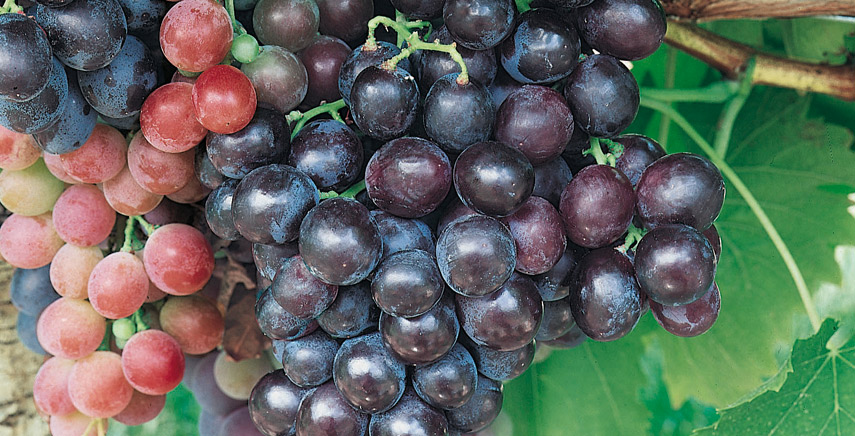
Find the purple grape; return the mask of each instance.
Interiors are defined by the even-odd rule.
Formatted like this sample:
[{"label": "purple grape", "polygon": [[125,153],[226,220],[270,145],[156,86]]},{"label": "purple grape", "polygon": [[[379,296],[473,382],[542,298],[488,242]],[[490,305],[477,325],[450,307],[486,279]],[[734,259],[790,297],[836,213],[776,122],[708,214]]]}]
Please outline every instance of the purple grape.
[{"label": "purple grape", "polygon": [[524,86],[523,84],[515,80],[502,68],[498,68],[497,71],[496,76],[488,88],[490,92],[496,108],[499,108],[504,101],[510,94]]},{"label": "purple grape", "polygon": [[308,75],[305,67],[296,55],[282,47],[267,45],[261,47],[261,51],[258,57],[252,62],[241,66],[241,70],[252,82],[256,90],[258,102],[273,106],[276,110],[282,113],[287,113],[296,108],[305,97],[308,87]]},{"label": "purple grape", "polygon": [[533,361],[535,355],[536,347],[534,341],[528,343],[517,349],[502,351],[478,344],[467,337],[463,340],[466,347],[472,355],[478,371],[482,375],[496,381],[509,381],[521,375],[529,368]]},{"label": "purple grape", "polygon": [[285,260],[299,253],[297,244],[292,242],[280,245],[253,244],[252,252],[254,263],[263,277],[272,280],[279,268]]},{"label": "purple grape", "polygon": [[[339,73],[338,86],[340,95],[348,106],[352,107],[351,95],[354,82],[357,76],[369,66],[378,66],[385,61],[401,53],[401,50],[393,44],[379,40],[377,44],[369,49],[364,45],[356,48],[344,62]],[[406,71],[413,71],[412,66],[408,59],[403,59],[397,66]]]},{"label": "purple grape", "polygon": [[380,333],[371,333],[344,341],[335,357],[333,376],[336,386],[343,397],[352,405],[363,412],[372,414],[384,412],[392,408],[402,396],[405,388],[406,373],[404,364],[396,360],[385,348]]},{"label": "purple grape", "polygon": [[531,196],[518,211],[511,215],[500,219],[509,229],[515,241],[516,251],[516,271],[526,274],[533,275],[547,272],[556,264],[566,250],[566,239],[563,221],[558,211],[545,199],[539,197]]},{"label": "purple grape", "polygon": [[650,300],[650,309],[658,323],[668,332],[680,337],[693,337],[704,333],[710,329],[716,320],[720,311],[721,299],[719,289],[714,282],[709,291],[693,302],[679,306],[664,306]]},{"label": "purple grape", "polygon": [[441,234],[437,242],[436,258],[442,277],[452,290],[461,295],[472,297],[479,297],[492,293],[510,278],[514,270],[516,256],[515,243],[509,230],[497,220],[481,215],[461,217],[449,224]]},{"label": "purple grape", "polygon": [[397,360],[410,365],[419,365],[433,362],[440,358],[450,350],[456,342],[460,328],[454,309],[454,304],[450,297],[446,297],[424,314],[409,318],[398,317],[382,313],[380,317],[380,332],[387,349]]},{"label": "purple grape", "polygon": [[254,9],[252,20],[254,29],[259,41],[266,45],[275,45],[292,52],[298,51],[308,46],[314,38],[319,28],[319,8],[314,0],[259,0]]},{"label": "purple grape", "polygon": [[248,125],[237,132],[230,134],[222,134],[209,132],[206,139],[206,145],[209,158],[216,169],[222,174],[230,178],[241,179],[253,170],[266,165],[284,163],[289,152],[290,142],[290,130],[282,114],[275,110],[259,107]]},{"label": "purple grape", "polygon": [[539,330],[535,338],[538,341],[547,341],[554,340],[569,332],[575,324],[571,309],[569,298],[565,298],[560,300],[548,302],[544,302],[544,310],[543,321]]},{"label": "purple grape", "polygon": [[476,432],[485,428],[498,416],[501,410],[503,401],[503,388],[501,383],[479,375],[475,392],[472,398],[462,406],[445,412],[451,426],[466,433]]},{"label": "purple grape", "polygon": [[321,191],[343,191],[355,182],[359,178],[363,160],[363,146],[356,133],[343,123],[333,120],[315,120],[305,125],[292,140],[288,163],[309,176]]},{"label": "purple grape", "polygon": [[441,234],[449,224],[459,218],[477,215],[481,215],[463,204],[456,193],[450,196],[452,197],[449,203],[443,211],[437,224],[437,234]]},{"label": "purple grape", "polygon": [[493,126],[495,111],[491,97],[486,87],[472,80],[463,85],[458,82],[459,73],[451,73],[437,79],[430,88],[425,98],[423,109],[424,125],[427,135],[432,139],[437,142],[440,147],[451,153],[460,153],[471,144],[489,139]]},{"label": "purple grape", "polygon": [[207,147],[200,146],[196,148],[196,152],[194,165],[195,175],[203,186],[210,189],[215,189],[228,179],[218,171],[211,161],[207,151]]},{"label": "purple grape", "polygon": [[716,269],[716,258],[710,241],[697,230],[685,225],[676,224],[659,226],[647,233],[636,246],[635,255],[635,269],[639,284],[648,297],[655,302],[668,306],[684,305],[693,302],[705,294],[713,283]]},{"label": "purple grape", "polygon": [[443,20],[449,32],[456,42],[464,47],[474,50],[485,50],[496,46],[512,32],[516,10],[514,2],[510,0],[447,0],[443,8]]},{"label": "purple grape", "polygon": [[471,399],[475,392],[478,374],[475,362],[469,352],[458,342],[452,349],[437,361],[424,365],[419,365],[414,368],[412,375],[412,383],[417,394],[426,402],[435,407],[443,409],[453,409],[461,406]]},{"label": "purple grape", "polygon": [[[429,89],[440,78],[448,74],[460,72],[460,66],[446,53],[424,50],[420,55],[418,67],[420,89]],[[472,50],[458,45],[457,49],[467,67],[470,79],[484,86],[490,86],[497,74],[498,70],[496,56],[493,50]],[[454,41],[444,25],[434,31],[428,39],[432,42],[437,40],[442,44],[450,44]],[[498,103],[493,105],[497,107]]]},{"label": "purple grape", "polygon": [[369,426],[369,435],[374,436],[423,436],[446,435],[448,431],[448,422],[444,414],[422,401],[411,388],[407,388],[399,402],[391,409],[385,412],[372,415]]},{"label": "purple grape", "polygon": [[564,98],[559,92],[545,86],[525,85],[510,94],[498,109],[494,133],[496,140],[519,149],[536,166],[552,161],[559,157],[572,136],[574,128],[573,116]]},{"label": "purple grape", "polygon": [[38,318],[23,312],[18,312],[16,320],[16,333],[19,340],[26,348],[35,353],[43,355],[48,354],[42,347],[38,339],[36,330],[37,326]]},{"label": "purple grape", "polygon": [[713,223],[707,229],[702,232],[703,235],[707,237],[710,242],[715,254],[716,258],[716,264],[719,261],[722,247],[721,243],[721,239],[717,229]]},{"label": "purple grape", "polygon": [[544,198],[557,208],[559,207],[561,194],[566,186],[572,179],[572,173],[569,167],[565,161],[559,157],[543,164],[534,166],[535,174],[535,183],[532,195]]},{"label": "purple grape", "polygon": [[76,0],[61,8],[52,8],[36,5],[32,12],[36,20],[46,33],[52,47],[53,54],[66,65],[76,70],[90,71],[105,67],[118,55],[125,41],[127,33],[127,23],[121,7],[117,0]]},{"label": "purple grape", "polygon": [[284,343],[281,360],[287,378],[297,386],[305,388],[319,386],[332,378],[333,361],[340,344],[322,330],[317,330],[310,334],[298,339]]},{"label": "purple grape", "polygon": [[237,409],[247,407],[246,401],[239,401],[227,396],[218,386],[215,380],[214,373],[214,366],[219,353],[215,352],[207,355],[199,361],[189,376],[187,385],[193,387],[193,394],[196,400],[204,411],[216,416],[225,416]]},{"label": "purple grape", "polygon": [[571,74],[564,89],[564,95],[570,107],[577,125],[587,133],[597,137],[614,137],[629,126],[634,119],[638,110],[640,98],[638,85],[628,68],[617,59],[611,56],[598,54],[587,57]]},{"label": "purple grape", "polygon": [[351,50],[347,43],[340,39],[332,36],[320,36],[296,54],[306,69],[308,77],[308,85],[307,92],[302,104],[313,108],[324,102],[332,102],[338,100],[340,96],[337,87],[339,74],[341,66],[347,57],[351,54]]},{"label": "purple grape", "polygon": [[320,17],[319,29],[322,34],[337,37],[351,44],[355,43],[362,39],[367,34],[367,23],[374,15],[374,2],[370,0],[316,0]]},{"label": "purple grape", "polygon": [[618,170],[607,165],[592,165],[581,170],[567,186],[561,196],[560,211],[564,221],[568,239],[579,246],[590,248],[603,247],[614,242],[625,233],[632,221],[636,203],[635,193],[629,180]]},{"label": "purple grape", "polygon": [[219,238],[231,241],[236,240],[240,238],[240,234],[235,226],[232,205],[235,190],[239,182],[239,180],[229,179],[210,193],[205,203],[205,217],[209,227],[214,234]]},{"label": "purple grape", "polygon": [[615,167],[624,173],[635,188],[644,170],[651,164],[658,159],[666,155],[664,149],[655,141],[643,135],[629,134],[615,138],[615,141],[623,145],[624,150],[621,156],[617,159]]},{"label": "purple grape", "polygon": [[454,165],[453,174],[454,186],[462,202],[468,207],[480,213],[496,217],[507,216],[518,210],[531,195],[534,185],[534,168],[523,153],[516,149],[496,141],[486,141],[473,144],[461,153]]},{"label": "purple grape", "polygon": [[578,255],[572,247],[568,247],[562,255],[558,262],[548,271],[532,277],[541,296],[544,301],[557,301],[569,295],[572,274],[577,264]]},{"label": "purple grape", "polygon": [[285,260],[277,272],[270,288],[274,299],[287,312],[297,318],[306,320],[315,318],[325,311],[335,299],[338,291],[338,286],[325,283],[315,277],[304,264],[302,257],[298,254]]},{"label": "purple grape", "polygon": [[249,402],[249,413],[256,428],[267,436],[283,436],[296,434],[295,424],[299,405],[301,401],[311,390],[301,388],[290,381],[282,370],[278,370],[268,373],[257,382],[250,395]]},{"label": "purple grape", "polygon": [[33,19],[23,14],[8,13],[0,15],[0,45],[4,50],[4,57],[0,63],[0,97],[19,102],[29,100],[43,91],[48,84],[52,73],[52,62],[51,49],[47,36]]},{"label": "purple grape", "polygon": [[61,297],[54,289],[50,279],[50,264],[39,268],[31,269],[18,268],[14,270],[9,288],[11,302],[19,311],[33,317],[37,318],[45,308]]},{"label": "purple grape", "polygon": [[399,11],[408,17],[413,19],[430,20],[437,18],[441,15],[445,0],[391,0],[392,5]]},{"label": "purple grape", "polygon": [[550,9],[532,9],[520,15],[516,21],[516,26],[508,38],[503,41],[499,50],[499,57],[504,68],[515,80],[524,83],[544,84],[554,82],[567,77],[577,64],[581,49],[579,37],[574,27]]},{"label": "purple grape", "polygon": [[374,303],[370,289],[370,282],[364,281],[351,286],[340,286],[336,299],[329,308],[317,318],[319,326],[334,338],[349,338],[357,336],[372,329],[376,329],[378,324],[380,311]]},{"label": "purple grape", "polygon": [[537,345],[545,345],[553,348],[564,349],[569,349],[574,348],[582,344],[588,338],[582,330],[575,324],[569,331],[560,337],[549,341],[539,341]]},{"label": "purple grape", "polygon": [[350,97],[350,106],[355,123],[362,132],[376,139],[385,141],[402,136],[407,132],[414,122],[419,101],[419,89],[412,75],[400,67],[390,70],[374,66],[368,66],[354,79]]},{"label": "purple grape", "polygon": [[577,324],[588,337],[598,341],[612,341],[624,336],[634,328],[642,313],[642,297],[632,264],[628,257],[612,248],[607,247],[593,250],[581,259],[575,271],[569,297],[573,316]]},{"label": "purple grape", "polygon": [[301,435],[324,436],[364,436],[367,431],[369,416],[360,412],[351,406],[331,381],[315,389],[303,398],[299,406],[296,423],[296,431]]},{"label": "purple grape", "polygon": [[666,29],[665,13],[657,0],[600,0],[577,10],[577,26],[582,37],[588,45],[599,52],[627,60],[636,60],[644,58],[655,52],[664,40]]},{"label": "purple grape", "polygon": [[458,315],[461,326],[468,336],[476,343],[503,351],[518,349],[533,340],[541,324],[543,313],[543,302],[532,280],[526,276],[515,273],[497,291],[483,297],[476,298],[456,295]]},{"label": "purple grape", "polygon": [[283,340],[292,340],[309,333],[318,327],[318,323],[312,320],[306,320],[295,317],[286,311],[276,302],[270,289],[264,290],[256,303],[255,315],[261,330],[264,334],[272,339]]},{"label": "purple grape", "polygon": [[441,297],[445,286],[433,256],[427,252],[420,250],[406,250],[394,253],[384,258],[378,267],[371,284],[374,301],[386,314],[402,317],[412,317],[420,315],[431,309]]},{"label": "purple grape", "polygon": [[370,213],[377,223],[383,242],[383,258],[387,256],[400,251],[416,249],[426,251],[429,253],[435,253],[436,248],[432,233],[427,224],[419,220],[402,218],[391,214],[381,210],[373,210]]}]

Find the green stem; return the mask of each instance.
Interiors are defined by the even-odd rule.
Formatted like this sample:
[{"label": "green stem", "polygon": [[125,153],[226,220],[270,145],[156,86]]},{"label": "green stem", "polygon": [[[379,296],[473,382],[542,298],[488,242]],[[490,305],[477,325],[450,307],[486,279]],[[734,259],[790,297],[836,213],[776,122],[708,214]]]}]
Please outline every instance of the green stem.
[{"label": "green stem", "polygon": [[316,107],[304,113],[299,111],[293,111],[286,116],[286,120],[289,122],[296,122],[291,134],[291,138],[292,140],[308,121],[309,121],[313,118],[328,112],[333,119],[345,123],[338,113],[338,111],[346,107],[343,99],[341,99],[330,103],[326,103]]},{"label": "green stem", "polygon": [[624,253],[628,251],[634,251],[636,246],[647,232],[645,229],[639,228],[632,224],[631,224],[627,231],[627,235],[624,241],[624,244],[617,248]]},{"label": "green stem", "polygon": [[456,49],[456,43],[448,44],[441,44],[437,41],[433,42],[427,42],[420,40],[417,32],[412,32],[405,41],[410,45],[399,54],[381,64],[381,67],[390,70],[394,70],[398,63],[410,55],[417,50],[425,50],[443,52],[448,54],[457,63],[461,70],[456,80],[458,84],[465,85],[469,83],[469,76],[468,69],[461,55]]},{"label": "green stem", "polygon": [[151,328],[144,318],[144,308],[139,308],[132,316],[132,320],[135,324],[136,332],[139,332],[147,330]]},{"label": "green stem", "polygon": [[600,145],[606,145],[609,150],[609,154],[613,156],[615,159],[620,158],[623,154],[624,150],[624,146],[620,143],[607,138],[599,138]]},{"label": "green stem", "polygon": [[23,8],[17,5],[15,0],[5,0],[5,1],[2,7],[0,7],[0,13],[23,13]]},{"label": "green stem", "polygon": [[[385,28],[393,28],[399,36],[404,35],[404,40],[410,34],[410,30],[402,23],[385,16],[376,16],[368,21],[368,33],[364,47],[368,51],[376,49],[377,43],[376,44],[375,32],[376,28],[382,24]],[[400,47],[400,41],[398,45]]]},{"label": "green stem", "polygon": [[736,118],[742,108],[747,100],[752,88],[752,79],[755,63],[753,59],[749,61],[746,71],[739,86],[738,93],[731,98],[725,105],[720,117],[716,134],[713,145],[716,152],[721,158],[725,157],[728,149]]},{"label": "green stem", "polygon": [[805,280],[789,249],[766,213],[752,193],[736,173],[722,157],[718,155],[711,144],[676,110],[665,103],[643,96],[639,102],[643,106],[667,114],[708,156],[711,162],[718,167],[722,174],[731,181],[732,185],[745,201],[758,220],[782,258],[790,273],[812,326],[816,332],[822,323],[815,307]]},{"label": "green stem", "polygon": [[131,252],[134,248],[135,242],[139,242],[136,237],[135,233],[135,227],[134,225],[137,217],[133,216],[129,216],[126,222],[124,232],[124,241],[120,251],[125,252]]},{"label": "green stem", "polygon": [[149,223],[141,216],[136,216],[135,219],[141,228],[143,229],[147,236],[151,236],[151,234],[155,231],[157,227]]},{"label": "green stem", "polygon": [[364,179],[356,183],[340,194],[333,191],[324,192],[320,193],[320,199],[327,199],[331,198],[342,197],[354,199],[356,196],[358,194],[366,188]]},{"label": "green stem", "polygon": [[723,103],[729,100],[739,91],[740,83],[729,81],[718,81],[704,88],[681,89],[641,88],[641,94],[645,97],[665,102],[683,102],[706,103]]},{"label": "green stem", "polygon": [[614,167],[615,165],[615,159],[613,155],[609,154],[604,154],[600,144],[601,138],[597,138],[592,136],[590,139],[590,148],[581,153],[586,156],[589,155],[593,156],[597,164],[602,165],[608,165]]},{"label": "green stem", "polygon": [[530,2],[531,4],[531,0],[515,0],[516,7],[519,13],[522,13],[527,11],[531,9]]},{"label": "green stem", "polygon": [[243,26],[236,18],[234,6],[234,0],[225,0],[225,7],[230,18],[233,26],[233,31],[239,35],[242,35],[247,33]]},{"label": "green stem", "polygon": [[[406,27],[407,19],[405,15],[396,9],[395,12],[396,18],[396,22],[401,24]],[[397,47],[401,47],[405,41],[407,35],[396,31],[397,36],[396,43]]]},{"label": "green stem", "polygon": [[110,351],[110,342],[112,335],[112,325],[113,321],[107,321],[107,327],[103,338],[101,343],[96,350],[101,351]]},{"label": "green stem", "polygon": [[[664,89],[674,89],[676,82],[676,70],[677,50],[671,46],[667,46],[666,51],[665,78]],[[662,114],[660,121],[658,139],[661,146],[667,150],[667,144],[670,131],[671,120],[669,116]]]}]

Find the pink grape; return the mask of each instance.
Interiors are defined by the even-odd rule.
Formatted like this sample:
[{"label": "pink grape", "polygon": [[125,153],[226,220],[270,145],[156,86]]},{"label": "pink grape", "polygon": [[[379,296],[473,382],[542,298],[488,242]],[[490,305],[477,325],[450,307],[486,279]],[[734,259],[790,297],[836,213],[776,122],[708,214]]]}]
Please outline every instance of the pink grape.
[{"label": "pink grape", "polygon": [[192,72],[199,72],[207,70],[222,61],[230,50],[233,36],[231,21],[224,7],[213,0],[183,0],[170,9],[162,20],[160,31],[160,45],[166,58],[179,69]]},{"label": "pink grape", "polygon": [[224,318],[215,304],[208,299],[195,295],[183,297],[171,297],[162,307],[160,313],[160,320],[163,330],[175,338],[185,353],[190,354],[203,354],[213,350],[222,342],[224,330]]},{"label": "pink grape", "polygon": [[192,100],[193,85],[187,83],[173,82],[164,85],[158,88],[149,95],[143,104],[140,115],[141,132],[152,146],[162,151],[172,153],[180,153],[191,149],[206,137],[207,129],[197,121]]},{"label": "pink grape", "polygon": [[174,295],[189,295],[201,289],[211,277],[214,266],[213,249],[201,232],[190,226],[183,224],[168,224],[157,229],[148,239],[144,256],[146,270],[152,282],[165,292]]},{"label": "pink grape", "polygon": [[69,298],[78,299],[88,299],[88,285],[90,274],[95,267],[104,257],[101,250],[97,247],[80,247],[70,244],[65,244],[55,255],[50,267],[50,276],[51,284],[59,295]]},{"label": "pink grape", "polygon": [[16,214],[9,216],[0,227],[0,254],[6,262],[16,267],[29,269],[38,268],[49,264],[64,243],[55,230],[52,219],[52,214],[48,212],[40,215],[29,217]]},{"label": "pink grape", "polygon": [[95,310],[104,317],[111,319],[123,318],[131,315],[141,307],[145,301],[149,291],[149,280],[142,261],[131,253],[123,252],[116,252],[107,256],[95,266],[89,278],[88,287],[89,300]]},{"label": "pink grape", "polygon": [[66,298],[60,298],[49,305],[40,315],[37,326],[37,335],[39,342],[48,353],[68,359],[79,359],[88,355],[95,351],[101,343],[106,330],[106,320],[92,308],[91,304],[85,301]]},{"label": "pink grape", "polygon": [[100,418],[108,418],[120,413],[130,402],[133,393],[133,389],[122,372],[122,357],[115,353],[108,351],[97,351],[77,361],[74,365],[69,376],[68,391],[74,406],[81,412],[91,417]]},{"label": "pink grape", "polygon": [[[90,427],[93,418],[89,417],[78,411],[73,412],[65,415],[51,416],[49,426],[51,435],[56,436],[94,436],[93,433],[97,434],[97,432],[93,432]],[[108,426],[108,420],[104,420],[105,430]],[[85,434],[86,429],[90,429],[89,435]]]},{"label": "pink grape", "polygon": [[210,188],[203,186],[200,180],[194,175],[187,184],[178,191],[171,194],[167,195],[168,199],[181,204],[190,204],[198,202],[206,198],[212,190]]},{"label": "pink grape", "polygon": [[163,395],[175,388],[181,381],[184,375],[185,363],[184,355],[177,341],[165,332],[158,330],[146,330],[135,334],[129,339],[124,348],[121,359],[122,369],[127,380],[134,389],[149,395]]},{"label": "pink grape", "polygon": [[37,160],[41,153],[32,136],[12,131],[0,125],[0,169],[14,171],[21,170],[30,166]]},{"label": "pink grape", "polygon": [[218,65],[208,69],[200,75],[193,86],[192,98],[197,120],[206,128],[216,133],[227,134],[235,133],[248,125],[255,113],[257,102],[256,92],[252,82],[238,69],[229,65]]},{"label": "pink grape", "polygon": [[70,176],[65,170],[62,164],[60,155],[52,154],[45,152],[43,155],[43,159],[49,171],[58,179],[68,184],[72,184],[83,183],[80,181]]},{"label": "pink grape", "polygon": [[77,411],[74,406],[68,393],[68,381],[71,370],[75,362],[72,360],[59,357],[53,357],[44,362],[36,375],[33,387],[33,395],[37,408],[44,413],[51,415],[63,415]]},{"label": "pink grape", "polygon": [[68,175],[85,183],[101,183],[114,177],[122,170],[126,163],[127,145],[124,137],[116,128],[103,124],[96,124],[91,136],[80,148],[72,152],[60,155],[63,167]]},{"label": "pink grape", "polygon": [[127,407],[118,414],[113,417],[116,421],[129,426],[136,426],[150,421],[157,417],[164,407],[166,399],[165,395],[150,396],[134,390],[131,400]]},{"label": "pink grape", "polygon": [[193,150],[177,153],[166,152],[152,146],[143,135],[136,135],[131,141],[128,151],[128,167],[133,177],[141,187],[154,194],[167,195],[177,192],[195,178],[194,165],[194,158],[195,154]]},{"label": "pink grape", "polygon": [[117,176],[103,184],[103,191],[108,202],[115,211],[121,214],[128,216],[142,215],[155,209],[163,199],[162,195],[152,193],[144,189],[133,177],[127,165]]},{"label": "pink grape", "polygon": [[68,243],[83,247],[94,246],[106,239],[110,234],[116,221],[116,214],[106,199],[102,191],[93,185],[81,184],[72,186],[65,190],[57,201],[54,207],[53,221],[56,231],[62,239]]}]

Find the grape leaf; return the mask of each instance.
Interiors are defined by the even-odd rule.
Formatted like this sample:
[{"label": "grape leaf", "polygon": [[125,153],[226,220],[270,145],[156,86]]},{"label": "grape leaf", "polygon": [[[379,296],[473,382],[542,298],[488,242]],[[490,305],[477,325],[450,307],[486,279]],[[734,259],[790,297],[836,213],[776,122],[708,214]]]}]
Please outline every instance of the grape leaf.
[{"label": "grape leaf", "polygon": [[223,347],[229,358],[238,361],[246,359],[258,358],[264,350],[270,348],[272,344],[271,340],[262,333],[255,316],[256,293],[252,290],[248,290],[241,284],[236,284],[231,302],[225,316],[225,329],[223,339]]},{"label": "grape leaf", "polygon": [[749,436],[758,435],[855,435],[855,353],[855,341],[850,340],[840,348],[825,346],[837,329],[837,322],[827,319],[817,334],[807,339],[795,341],[789,367],[783,370],[789,372],[786,381],[778,391],[768,391],[749,401],[720,411],[722,417],[717,424],[695,433],[702,436],[733,435]]}]

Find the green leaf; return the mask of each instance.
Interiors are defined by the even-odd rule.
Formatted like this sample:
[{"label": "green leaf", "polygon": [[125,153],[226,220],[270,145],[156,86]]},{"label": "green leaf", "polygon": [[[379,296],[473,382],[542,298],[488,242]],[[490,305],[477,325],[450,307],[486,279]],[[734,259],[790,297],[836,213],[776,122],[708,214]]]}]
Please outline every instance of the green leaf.
[{"label": "green leaf", "polygon": [[843,64],[851,54],[852,36],[855,32],[855,24],[852,20],[829,17],[811,18],[801,18],[781,21],[784,38],[784,44],[787,52],[791,57],[803,60],[819,62],[827,62],[833,64]]},{"label": "green leaf", "polygon": [[201,409],[191,392],[181,383],[176,389],[167,394],[166,404],[162,412],[153,421],[137,426],[126,426],[112,419],[107,433],[108,436],[161,436],[166,434],[173,435],[191,435],[198,434],[198,420]]},{"label": "green leaf", "polygon": [[805,340],[798,340],[793,347],[789,373],[786,381],[778,391],[768,391],[748,402],[720,411],[722,418],[718,423],[697,433],[702,436],[731,435],[749,436],[758,435],[855,435],[855,354],[855,341],[850,340],[841,348],[827,348],[827,344],[837,329],[837,322],[826,320],[817,334]]}]

